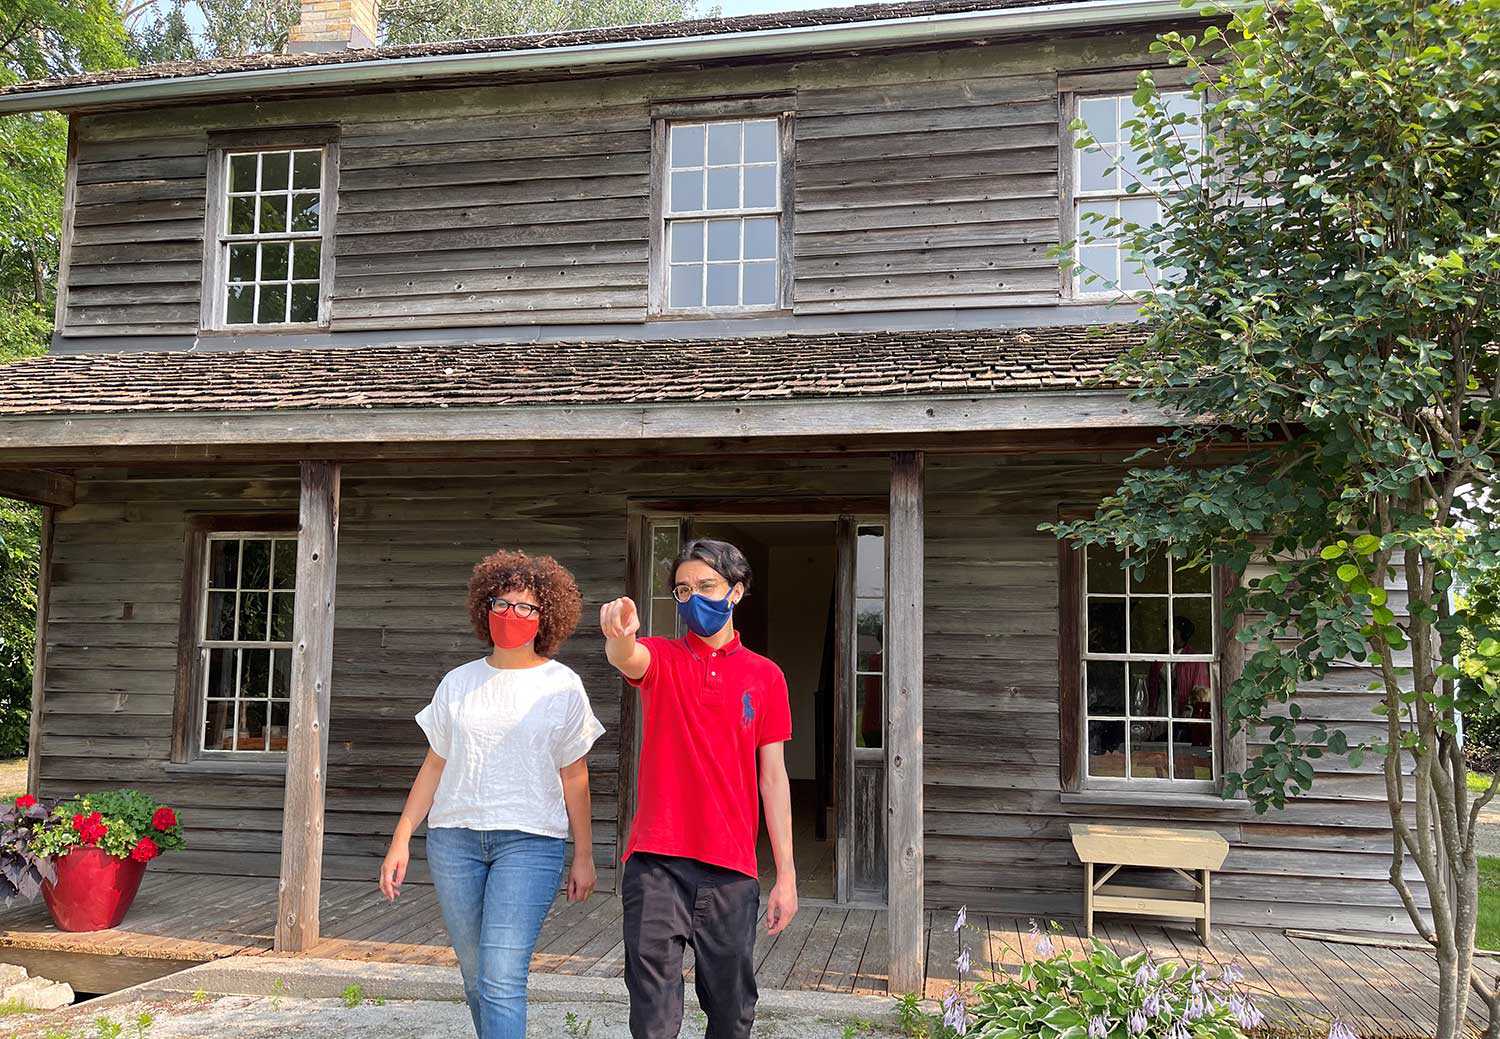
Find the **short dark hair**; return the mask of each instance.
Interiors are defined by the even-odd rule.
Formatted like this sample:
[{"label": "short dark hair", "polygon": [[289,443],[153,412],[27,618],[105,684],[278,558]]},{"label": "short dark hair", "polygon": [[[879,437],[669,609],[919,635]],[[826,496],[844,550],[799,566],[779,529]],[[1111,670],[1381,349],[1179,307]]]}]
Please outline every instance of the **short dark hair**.
[{"label": "short dark hair", "polygon": [[1177,615],[1174,619],[1174,627],[1177,633],[1182,637],[1183,641],[1188,641],[1192,639],[1196,633],[1196,626],[1190,618],[1182,615]]},{"label": "short dark hair", "polygon": [[722,576],[730,585],[742,584],[748,592],[752,581],[752,570],[744,554],[735,546],[727,542],[705,538],[697,538],[683,545],[672,565],[670,582],[675,584],[677,570],[683,563],[694,560],[705,563]]}]

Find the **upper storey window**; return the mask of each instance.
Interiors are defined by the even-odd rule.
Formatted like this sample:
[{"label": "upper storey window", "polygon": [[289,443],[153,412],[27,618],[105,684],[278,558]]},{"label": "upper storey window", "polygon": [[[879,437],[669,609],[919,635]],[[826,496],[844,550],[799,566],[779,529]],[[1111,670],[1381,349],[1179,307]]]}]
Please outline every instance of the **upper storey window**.
[{"label": "upper storey window", "polygon": [[665,200],[662,209],[662,240],[666,263],[661,263],[665,308],[668,312],[773,310],[781,305],[783,211],[781,121],[777,118],[749,118],[703,122],[671,121],[666,128]]},{"label": "upper storey window", "polygon": [[[1132,146],[1129,123],[1137,117],[1131,93],[1077,97],[1075,114],[1083,121],[1094,143],[1083,149],[1073,149],[1073,239],[1078,242],[1073,285],[1074,296],[1105,295],[1153,290],[1162,281],[1162,272],[1132,255],[1128,244],[1129,226],[1150,227],[1162,219],[1161,194],[1172,189],[1171,178],[1160,171],[1143,170],[1140,155]],[[1186,154],[1196,154],[1202,147],[1201,108],[1191,92],[1175,91],[1161,94],[1166,112],[1188,117],[1175,128]]]}]

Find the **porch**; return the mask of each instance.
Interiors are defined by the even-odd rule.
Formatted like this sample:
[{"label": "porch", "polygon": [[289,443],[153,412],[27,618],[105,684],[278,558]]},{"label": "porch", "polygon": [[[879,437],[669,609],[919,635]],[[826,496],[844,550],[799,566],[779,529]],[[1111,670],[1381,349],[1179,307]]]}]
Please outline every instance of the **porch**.
[{"label": "porch", "polygon": [[[1124,955],[1146,947],[1157,960],[1236,966],[1268,1020],[1265,1036],[1326,1035],[1329,1020],[1339,1016],[1364,1039],[1412,1039],[1433,1034],[1437,994],[1433,956],[1405,942],[1326,941],[1293,931],[1242,927],[1215,927],[1215,948],[1204,949],[1189,926],[1164,926],[1105,918],[1098,923],[1099,937]],[[116,930],[84,934],[59,933],[41,903],[0,913],[0,958],[46,967],[87,993],[92,985],[117,987],[123,978],[156,976],[174,967],[237,955],[272,956],[276,906],[276,880],[150,872],[125,924]],[[811,904],[776,938],[760,933],[755,953],[761,987],[886,996],[888,948],[885,911]],[[321,934],[308,955],[360,961],[450,965],[454,962],[431,886],[413,884],[395,905],[386,903],[370,881],[324,881],[320,906]],[[604,977],[623,975],[620,900],[607,892],[579,905],[558,898],[545,922],[532,963],[533,972]],[[970,913],[969,941],[977,979],[1017,973],[1036,953],[1029,917]],[[949,912],[926,912],[923,943],[925,995],[938,999],[953,985],[958,942]],[[1056,943],[1079,954],[1085,948],[1081,922],[1064,918]],[[1481,1034],[1483,1012],[1470,1005],[1471,1033]]]}]

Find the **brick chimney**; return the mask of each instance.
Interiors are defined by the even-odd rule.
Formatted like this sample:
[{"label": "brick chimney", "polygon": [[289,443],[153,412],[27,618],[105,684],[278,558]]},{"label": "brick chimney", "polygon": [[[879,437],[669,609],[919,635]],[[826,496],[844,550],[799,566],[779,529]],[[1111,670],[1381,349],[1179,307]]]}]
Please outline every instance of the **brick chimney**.
[{"label": "brick chimney", "polygon": [[328,52],[354,48],[374,48],[377,35],[377,0],[301,0],[299,21],[289,30],[289,50],[294,53]]}]

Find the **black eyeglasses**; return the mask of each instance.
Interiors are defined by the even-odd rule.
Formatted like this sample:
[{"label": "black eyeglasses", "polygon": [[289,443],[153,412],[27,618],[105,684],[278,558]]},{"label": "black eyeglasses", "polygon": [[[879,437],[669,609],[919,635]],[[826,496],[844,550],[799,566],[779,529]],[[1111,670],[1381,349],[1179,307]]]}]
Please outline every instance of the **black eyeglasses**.
[{"label": "black eyeglasses", "polygon": [[495,613],[504,615],[508,610],[514,610],[517,616],[526,619],[536,616],[540,612],[541,607],[528,603],[521,602],[513,603],[505,599],[497,597],[493,597],[488,600],[488,608]]}]

